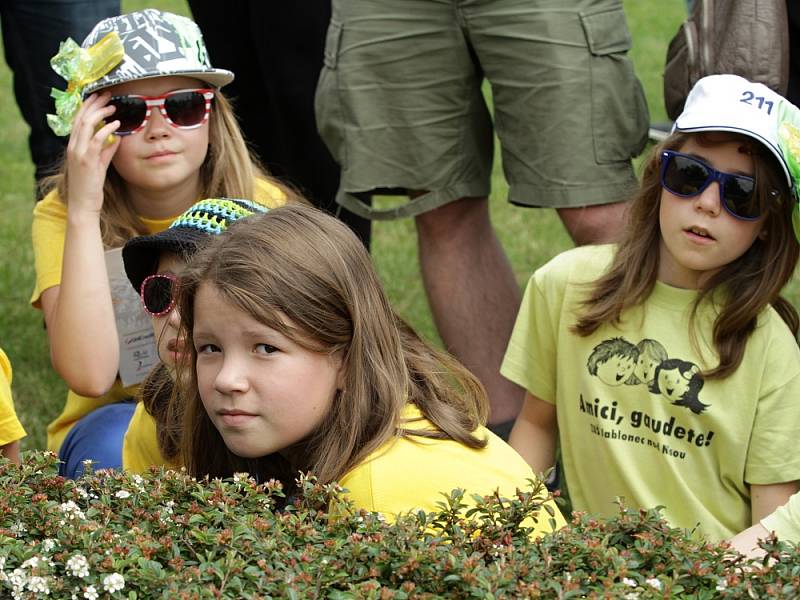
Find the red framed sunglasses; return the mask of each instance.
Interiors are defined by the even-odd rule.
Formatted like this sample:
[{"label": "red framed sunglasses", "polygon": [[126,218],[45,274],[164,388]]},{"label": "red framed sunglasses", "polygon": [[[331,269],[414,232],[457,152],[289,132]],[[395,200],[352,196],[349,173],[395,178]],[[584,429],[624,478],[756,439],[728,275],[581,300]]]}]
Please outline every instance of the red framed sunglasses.
[{"label": "red framed sunglasses", "polygon": [[141,130],[147,125],[153,108],[158,107],[163,117],[171,126],[181,129],[193,129],[201,126],[209,119],[214,92],[211,88],[176,90],[158,96],[128,95],[112,97],[107,104],[115,106],[115,112],[105,119],[106,123],[118,120],[120,124],[119,128],[115,131],[115,135],[122,136],[133,134]]},{"label": "red framed sunglasses", "polygon": [[178,284],[178,279],[176,275],[165,273],[148,275],[143,281],[140,288],[140,298],[145,311],[152,317],[159,317],[167,314],[175,307]]}]

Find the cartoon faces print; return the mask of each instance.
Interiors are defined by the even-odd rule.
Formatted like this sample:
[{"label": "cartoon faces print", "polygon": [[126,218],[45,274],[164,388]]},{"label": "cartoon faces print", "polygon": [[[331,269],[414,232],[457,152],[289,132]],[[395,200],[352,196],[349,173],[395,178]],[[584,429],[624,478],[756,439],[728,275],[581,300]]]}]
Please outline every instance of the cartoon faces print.
[{"label": "cartoon faces print", "polygon": [[650,388],[650,392],[659,393],[674,405],[686,407],[696,414],[702,413],[709,405],[702,403],[699,399],[699,393],[705,383],[696,364],[678,359],[669,359],[664,361],[657,367],[654,380]]},{"label": "cartoon faces print", "polygon": [[702,402],[699,397],[704,381],[699,367],[695,363],[676,358],[669,358],[666,348],[657,340],[646,338],[635,345],[620,336],[604,340],[593,349],[586,364],[590,374],[596,376],[605,384],[610,386],[631,385],[644,385],[652,394],[659,394],[673,405],[684,407],[699,415],[710,405]]},{"label": "cartoon faces print", "polygon": [[623,338],[617,337],[605,340],[594,348],[588,360],[587,365],[589,373],[596,376],[604,383],[611,386],[618,386],[623,384],[632,376],[638,357],[638,352],[635,346]]},{"label": "cartoon faces print", "polygon": [[637,344],[638,356],[636,364],[634,368],[634,376],[625,383],[630,384],[637,384],[642,383],[649,386],[653,382],[657,367],[664,361],[668,359],[668,354],[664,346],[657,341],[652,339],[643,339]]}]

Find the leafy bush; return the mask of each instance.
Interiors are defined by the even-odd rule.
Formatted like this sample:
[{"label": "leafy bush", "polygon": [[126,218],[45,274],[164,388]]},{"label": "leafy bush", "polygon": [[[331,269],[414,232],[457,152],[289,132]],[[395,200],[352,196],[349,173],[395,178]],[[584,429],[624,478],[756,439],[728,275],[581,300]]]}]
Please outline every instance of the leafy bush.
[{"label": "leafy bush", "polygon": [[353,509],[336,485],[322,485],[308,477],[300,479],[298,495],[286,502],[280,485],[273,482],[258,485],[245,474],[226,481],[198,482],[180,472],[156,471],[145,477],[120,473],[97,473],[72,482],[55,475],[53,455],[31,453],[22,467],[0,463],[0,597],[115,598],[396,598],[538,598],[797,597],[800,593],[800,566],[795,548],[772,540],[764,545],[768,553],[764,560],[747,561],[724,546],[701,543],[685,531],[668,527],[656,511],[621,510],[615,518],[597,519],[579,513],[563,531],[533,542],[517,525],[527,517],[550,519],[546,513],[539,514],[541,489],[531,489],[511,499],[483,498],[468,510],[458,490],[447,498],[439,512],[412,514],[390,523],[377,514]]}]

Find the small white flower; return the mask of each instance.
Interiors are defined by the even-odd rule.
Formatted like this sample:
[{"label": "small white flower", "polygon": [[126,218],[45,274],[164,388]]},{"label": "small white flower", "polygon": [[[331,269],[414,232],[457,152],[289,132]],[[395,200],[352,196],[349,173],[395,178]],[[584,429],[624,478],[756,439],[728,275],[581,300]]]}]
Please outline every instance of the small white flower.
[{"label": "small white flower", "polygon": [[117,573],[113,573],[107,576],[103,580],[103,586],[105,591],[112,594],[117,591],[122,590],[125,586],[125,582],[124,578],[121,574]]},{"label": "small white flower", "polygon": [[79,578],[86,578],[89,574],[89,566],[86,557],[80,554],[76,554],[66,561],[66,570],[73,576]]},{"label": "small white flower", "polygon": [[116,492],[115,497],[122,499],[124,499],[129,498],[131,494],[128,491],[124,490],[120,490]]},{"label": "small white flower", "polygon": [[19,568],[15,568],[9,576],[8,581],[15,590],[19,590],[21,592],[27,582],[27,577],[23,569]]},{"label": "small white flower", "polygon": [[622,583],[628,586],[633,587],[637,587],[637,585],[638,585],[636,581],[630,578],[622,578]]},{"label": "small white flower", "polygon": [[89,495],[86,490],[82,487],[77,487],[76,486],[75,491],[82,499],[86,499]]},{"label": "small white flower", "polygon": [[134,484],[140,487],[143,487],[144,483],[144,479],[141,475],[137,474],[133,474],[132,477]]},{"label": "small white flower", "polygon": [[31,576],[27,584],[28,589],[32,592],[38,594],[49,595],[50,593],[49,585],[47,579],[48,578],[37,576]]},{"label": "small white flower", "polygon": [[234,481],[234,482],[239,483],[247,482],[249,479],[249,474],[245,472],[242,472],[238,473],[234,473],[233,477]]},{"label": "small white flower", "polygon": [[655,578],[649,578],[644,581],[649,585],[657,590],[661,590],[662,588],[662,583],[659,579]]},{"label": "small white flower", "polygon": [[74,501],[71,500],[64,503],[62,503],[59,507],[61,511],[69,520],[80,519],[85,519],[85,515],[83,512]]},{"label": "small white flower", "polygon": [[83,597],[87,600],[97,600],[98,596],[98,592],[93,585],[91,585],[84,589]]},{"label": "small white flower", "polygon": [[716,588],[717,591],[723,591],[728,587],[727,580],[725,579],[720,578],[717,583]]},{"label": "small white flower", "polygon": [[18,522],[11,526],[10,529],[14,534],[19,535],[24,533],[28,530],[27,529],[23,523],[18,521]]},{"label": "small white flower", "polygon": [[57,547],[57,540],[50,538],[48,538],[42,541],[42,548],[44,552],[50,552]]}]

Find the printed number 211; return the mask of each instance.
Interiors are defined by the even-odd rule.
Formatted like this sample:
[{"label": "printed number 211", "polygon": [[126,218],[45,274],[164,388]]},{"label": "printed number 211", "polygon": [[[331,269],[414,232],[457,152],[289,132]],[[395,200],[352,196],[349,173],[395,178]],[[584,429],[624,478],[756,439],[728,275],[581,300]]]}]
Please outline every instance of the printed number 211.
[{"label": "printed number 211", "polygon": [[770,114],[773,107],[773,101],[764,99],[766,97],[759,96],[755,96],[753,92],[749,91],[745,91],[742,95],[740,102],[752,105],[754,100],[758,102],[757,109],[762,109],[766,104],[768,114]]}]

